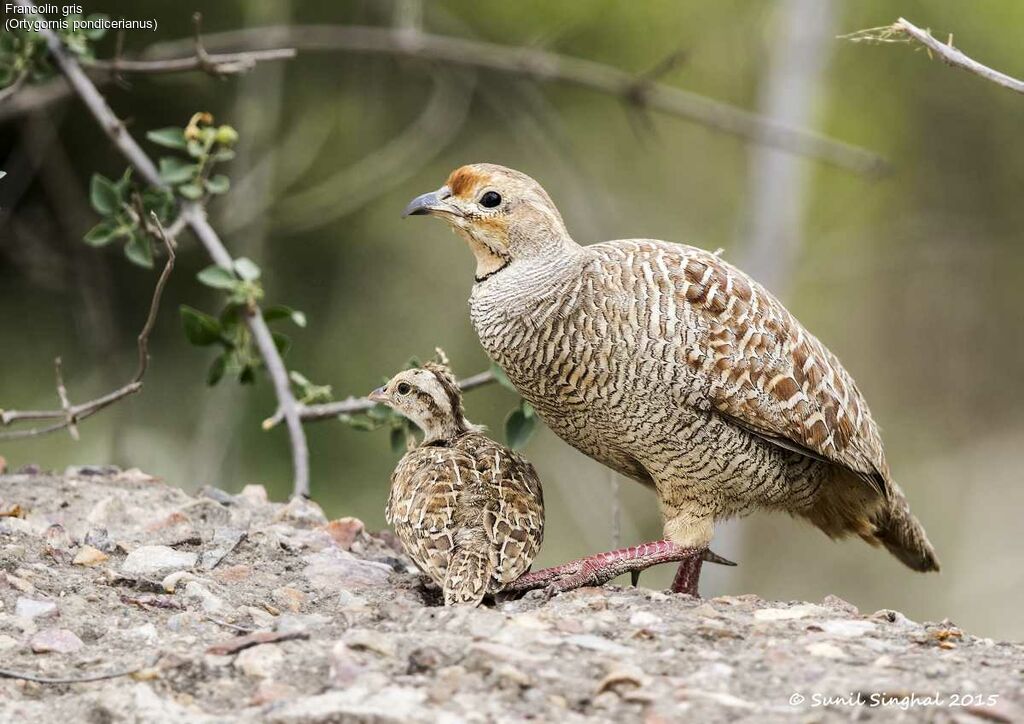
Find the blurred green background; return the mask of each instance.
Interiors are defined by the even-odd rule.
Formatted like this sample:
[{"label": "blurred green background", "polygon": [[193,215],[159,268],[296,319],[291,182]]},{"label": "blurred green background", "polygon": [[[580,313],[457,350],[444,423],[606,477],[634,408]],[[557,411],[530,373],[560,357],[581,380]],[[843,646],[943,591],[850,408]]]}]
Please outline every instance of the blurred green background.
[{"label": "blurred green background", "polygon": [[[147,129],[185,124],[194,111],[209,111],[241,132],[238,158],[227,167],[235,189],[210,205],[211,217],[233,252],[261,263],[269,301],[305,310],[310,327],[294,332],[288,365],[343,396],[368,392],[409,358],[444,346],[460,376],[487,368],[465,308],[474,264],[464,245],[437,222],[398,217],[411,196],[438,187],[452,167],[487,160],[521,169],[543,182],[581,243],[621,237],[653,237],[724,249],[724,256],[766,282],[854,374],[883,430],[890,465],[943,559],[942,575],[918,575],[860,542],[833,544],[816,531],[784,516],[759,515],[722,526],[714,549],[741,563],[737,569],[707,568],[702,592],[814,600],[832,592],[868,611],[893,607],[916,619],[952,619],[973,634],[1024,639],[1022,541],[1024,417],[1024,318],[1018,294],[1024,279],[1024,144],[1020,140],[1024,98],[900,45],[866,46],[835,39],[838,34],[891,23],[897,12],[1004,72],[1024,77],[1024,5],[1016,0],[943,1],[815,0],[626,3],[607,0],[508,3],[346,1],[173,3],[134,1],[86,3],[85,11],[159,19],[159,31],[127,33],[125,52],[191,35],[191,11],[202,10],[206,32],[284,24],[417,24],[425,31],[547,49],[642,73],[679,50],[683,60],[659,80],[875,150],[893,163],[893,173],[874,179],[762,148],[664,113],[632,111],[616,98],[583,89],[411,60],[337,52],[306,53],[223,81],[199,73],[129,78],[104,88],[111,103],[139,139]],[[80,239],[98,219],[87,203],[91,174],[118,176],[126,165],[78,101],[67,99],[0,118],[0,265],[0,408],[54,407],[52,359],[61,354],[72,399],[82,401],[127,381],[135,365],[134,341],[156,276],[130,264],[116,245],[97,252]],[[208,259],[187,233],[151,345],[153,361],[142,393],[86,422],[76,444],[66,434],[0,445],[9,467],[92,463],[136,466],[188,489],[263,483],[279,500],[288,496],[291,474],[286,434],[259,428],[275,406],[269,384],[204,386],[212,352],[187,345],[176,310],[182,302],[215,312],[219,297],[194,279]],[[548,516],[541,566],[615,545],[613,474],[541,429],[524,449],[544,477]],[[362,433],[332,421],[308,425],[315,498],[331,516],[354,515],[381,528],[389,474],[396,460],[385,433]],[[655,501],[647,490],[621,481],[621,544],[661,537]],[[468,411],[498,435],[515,396],[494,386],[469,394]],[[670,569],[645,573],[644,585],[666,586]],[[112,56],[114,38],[100,43],[100,56]]]}]

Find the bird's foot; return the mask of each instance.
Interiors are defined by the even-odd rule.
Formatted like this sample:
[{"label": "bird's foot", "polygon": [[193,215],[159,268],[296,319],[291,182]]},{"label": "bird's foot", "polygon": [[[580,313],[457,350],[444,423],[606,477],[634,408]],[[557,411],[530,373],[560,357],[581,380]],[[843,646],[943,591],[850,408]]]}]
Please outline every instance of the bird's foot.
[{"label": "bird's foot", "polygon": [[696,588],[702,562],[706,561],[729,565],[735,564],[713,553],[705,547],[685,547],[668,540],[661,540],[594,555],[554,567],[526,574],[505,588],[508,592],[525,591],[542,588],[552,595],[586,586],[599,586],[625,573],[631,573],[635,585],[641,571],[658,564],[670,562],[681,562],[672,591],[696,594]]}]

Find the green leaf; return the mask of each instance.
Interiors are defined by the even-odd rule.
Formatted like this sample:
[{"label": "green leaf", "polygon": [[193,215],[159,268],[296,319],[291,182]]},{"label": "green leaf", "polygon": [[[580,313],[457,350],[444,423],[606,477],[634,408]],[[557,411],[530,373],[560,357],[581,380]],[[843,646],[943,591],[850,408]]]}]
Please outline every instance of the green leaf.
[{"label": "green leaf", "polygon": [[211,155],[211,159],[216,162],[225,162],[234,159],[236,154],[233,150],[223,148],[216,151]]},{"label": "green leaf", "polygon": [[275,346],[280,354],[283,356],[287,354],[291,347],[291,341],[289,337],[280,333],[274,332],[272,336]]},{"label": "green leaf", "polygon": [[84,241],[91,246],[96,247],[101,247],[110,243],[118,236],[119,228],[118,224],[113,219],[107,219],[94,226],[84,237]]},{"label": "green leaf", "polygon": [[217,289],[233,289],[239,282],[232,271],[217,265],[212,265],[197,273],[197,279],[206,286]]},{"label": "green leaf", "polygon": [[517,448],[524,446],[531,436],[536,424],[536,418],[532,416],[527,417],[522,408],[520,407],[512,410],[505,421],[505,430],[506,438],[510,447]]},{"label": "green leaf", "polygon": [[206,153],[206,148],[198,141],[193,139],[189,139],[186,144],[186,148],[189,155],[195,158],[202,158]]},{"label": "green leaf", "polygon": [[189,200],[197,200],[201,198],[203,194],[201,187],[193,183],[188,183],[178,187],[177,190],[180,195]]},{"label": "green leaf", "polygon": [[309,388],[313,384],[304,375],[297,371],[289,371],[289,378],[294,384],[301,388]]},{"label": "green leaf", "polygon": [[204,185],[207,191],[211,194],[217,195],[226,193],[230,187],[230,180],[226,175],[218,174],[204,181]]},{"label": "green leaf", "polygon": [[4,178],[7,174],[5,171],[0,171],[0,179]]},{"label": "green leaf", "polygon": [[190,343],[197,346],[208,346],[218,341],[221,334],[221,326],[217,319],[201,311],[183,304],[180,308],[180,312],[186,336]]},{"label": "green leaf", "polygon": [[518,391],[508,378],[506,374],[496,363],[492,363],[490,369],[496,380],[499,384],[501,386],[518,393]]},{"label": "green leaf", "polygon": [[100,174],[93,174],[90,185],[90,201],[94,209],[102,215],[107,216],[111,215],[121,207],[121,198],[114,183]]},{"label": "green leaf", "polygon": [[307,320],[306,315],[302,312],[291,308],[285,305],[275,305],[264,310],[263,316],[267,322],[283,319],[289,319],[300,328],[305,328],[307,324]]},{"label": "green leaf", "polygon": [[159,173],[161,180],[168,184],[175,185],[184,183],[192,180],[198,171],[198,166],[195,164],[190,164],[176,157],[164,157],[159,160]]},{"label": "green leaf", "polygon": [[251,366],[245,366],[239,373],[238,381],[242,384],[248,384],[250,385],[255,383],[255,369]]},{"label": "green leaf", "polygon": [[151,131],[146,134],[146,138],[157,145],[178,150],[187,150],[187,142],[184,135],[183,129],[174,127],[168,127]]},{"label": "green leaf", "polygon": [[206,382],[208,386],[215,386],[223,377],[226,370],[228,353],[224,353],[216,357],[213,361],[208,371]]},{"label": "green leaf", "polygon": [[254,281],[260,278],[261,272],[260,268],[250,259],[246,257],[241,257],[233,261],[234,270],[240,278],[246,281]]},{"label": "green leaf", "polygon": [[143,233],[133,233],[130,238],[124,249],[125,255],[132,263],[145,268],[153,268],[153,251],[151,243],[148,237]]}]

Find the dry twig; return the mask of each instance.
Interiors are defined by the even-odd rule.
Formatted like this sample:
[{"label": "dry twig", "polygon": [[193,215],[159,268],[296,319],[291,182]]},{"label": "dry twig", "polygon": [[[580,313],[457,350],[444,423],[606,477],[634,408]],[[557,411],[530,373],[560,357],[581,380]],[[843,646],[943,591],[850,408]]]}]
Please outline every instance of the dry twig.
[{"label": "dry twig", "polygon": [[855,42],[880,43],[916,42],[926,48],[931,58],[933,53],[949,65],[965,70],[1018,93],[1024,94],[1024,82],[977,62],[953,46],[951,34],[947,43],[942,42],[934,37],[928,29],[921,29],[902,17],[892,25],[862,30],[839,37]]},{"label": "dry twig", "polygon": [[73,438],[78,439],[77,424],[87,418],[128,396],[137,393],[142,387],[142,381],[148,367],[148,341],[158,313],[162,294],[175,263],[174,245],[157,220],[156,223],[168,254],[167,261],[155,286],[147,318],[137,338],[138,366],[135,374],[130,382],[120,388],[98,398],[76,405],[71,404],[63,379],[60,358],[55,361],[58,393],[62,406],[60,410],[0,410],[0,425],[5,426],[31,420],[60,420],[48,426],[4,432],[0,432],[0,440],[18,439],[42,435],[68,428]]},{"label": "dry twig", "polygon": [[[345,400],[334,402],[319,404],[299,406],[299,416],[303,422],[311,422],[335,419],[344,414],[356,414],[368,411],[378,404],[364,397],[350,397]],[[465,392],[496,382],[496,378],[491,370],[487,370],[458,381],[459,388]],[[263,422],[264,429],[270,429],[280,423],[283,417],[279,409],[274,415]]]},{"label": "dry twig", "polygon": [[[40,28],[40,34],[46,39],[49,50],[64,75],[107,135],[122,154],[148,183],[159,188],[167,188],[153,162],[126,129],[82,67],[77,58],[64,47],[59,37],[51,29]],[[244,318],[266,367],[288,427],[294,469],[293,486],[294,495],[309,495],[309,464],[307,443],[298,414],[298,404],[292,394],[286,368],[273,340],[271,333],[258,306],[250,305]],[[203,207],[195,202],[184,204],[180,218],[194,233],[215,263],[226,268],[232,268],[233,259],[207,218]]]}]

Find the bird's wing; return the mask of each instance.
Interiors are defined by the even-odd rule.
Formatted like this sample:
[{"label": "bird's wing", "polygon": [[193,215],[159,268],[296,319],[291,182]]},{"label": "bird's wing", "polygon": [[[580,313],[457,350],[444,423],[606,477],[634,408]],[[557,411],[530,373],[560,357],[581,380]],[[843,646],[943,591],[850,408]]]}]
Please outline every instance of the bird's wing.
[{"label": "bird's wing", "polygon": [[459,522],[460,495],[476,475],[474,461],[462,451],[446,447],[425,446],[414,449],[404,456],[392,475],[392,484],[386,511],[386,516],[410,558],[439,585],[443,585],[451,556],[455,548]]},{"label": "bird's wing", "polygon": [[544,515],[542,492],[538,475],[532,465],[519,454],[482,435],[473,434],[462,437],[460,444],[473,457],[483,488],[475,492],[479,497],[474,505],[465,507],[482,510],[482,526],[490,544],[494,563],[493,576],[499,583],[510,583],[528,570],[543,540]]},{"label": "bird's wing", "polygon": [[669,335],[669,326],[675,329],[675,338],[684,337],[683,345],[676,345],[675,362],[684,365],[701,378],[712,409],[754,434],[780,447],[846,467],[886,494],[888,472],[879,431],[856,384],[837,358],[799,323],[770,292],[718,256],[692,247],[664,242],[622,242],[653,291],[644,311],[650,336]]}]

